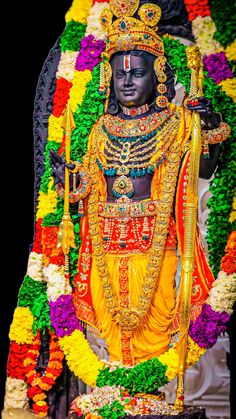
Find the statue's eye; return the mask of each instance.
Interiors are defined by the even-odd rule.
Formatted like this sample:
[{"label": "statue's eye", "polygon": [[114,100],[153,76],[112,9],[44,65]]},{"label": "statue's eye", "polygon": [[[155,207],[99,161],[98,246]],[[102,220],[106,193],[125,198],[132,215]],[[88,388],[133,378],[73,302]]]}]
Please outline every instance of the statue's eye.
[{"label": "statue's eye", "polygon": [[133,77],[138,77],[136,78],[143,77],[144,76],[144,72],[139,70],[135,70],[137,71],[134,71],[133,75],[135,76]]},{"label": "statue's eye", "polygon": [[121,79],[125,77],[124,72],[120,71],[117,71],[116,74],[116,78]]}]

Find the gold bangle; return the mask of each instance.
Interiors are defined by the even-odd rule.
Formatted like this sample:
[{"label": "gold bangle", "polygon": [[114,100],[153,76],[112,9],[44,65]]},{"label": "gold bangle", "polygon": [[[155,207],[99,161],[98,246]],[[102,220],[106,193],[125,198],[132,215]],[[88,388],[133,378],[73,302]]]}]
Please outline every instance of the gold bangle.
[{"label": "gold bangle", "polygon": [[81,166],[81,163],[76,161],[71,161],[70,164],[74,164],[75,166],[75,168],[73,169],[69,169],[70,173],[78,173],[79,170]]}]

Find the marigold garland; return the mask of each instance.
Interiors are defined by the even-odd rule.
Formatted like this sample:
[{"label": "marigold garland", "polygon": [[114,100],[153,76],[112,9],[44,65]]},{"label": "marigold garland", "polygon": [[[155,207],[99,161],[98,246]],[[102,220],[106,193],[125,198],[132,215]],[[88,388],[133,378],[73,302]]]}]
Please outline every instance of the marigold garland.
[{"label": "marigold garland", "polygon": [[13,320],[11,326],[10,325],[9,337],[11,341],[14,341],[19,344],[30,344],[34,341],[34,336],[32,330],[33,324],[33,320],[34,320],[30,310],[29,307],[17,307],[14,312]]},{"label": "marigold garland", "polygon": [[49,355],[49,359],[45,370],[42,376],[36,369],[37,365],[37,361],[40,354],[40,332],[38,332],[32,344],[29,348],[26,356],[24,362],[26,379],[29,386],[27,392],[28,398],[33,400],[32,408],[34,412],[41,416],[45,416],[48,411],[48,406],[45,400],[47,396],[45,392],[48,392],[56,382],[57,377],[59,377],[62,371],[62,362],[64,355],[59,346],[58,341],[56,334],[50,332]]}]

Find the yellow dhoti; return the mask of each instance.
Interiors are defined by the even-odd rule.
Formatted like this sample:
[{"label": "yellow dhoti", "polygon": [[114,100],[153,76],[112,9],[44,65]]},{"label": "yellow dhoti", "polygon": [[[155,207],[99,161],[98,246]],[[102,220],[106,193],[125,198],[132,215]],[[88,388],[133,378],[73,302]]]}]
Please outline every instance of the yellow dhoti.
[{"label": "yellow dhoti", "polygon": [[[161,272],[152,300],[148,314],[145,319],[144,324],[137,328],[130,339],[130,344],[133,364],[159,355],[167,350],[171,338],[169,328],[174,316],[176,297],[175,276],[177,268],[177,260],[176,251],[167,249],[164,254]],[[120,272],[121,266],[125,258],[125,263],[127,267],[127,288],[126,297],[130,307],[135,308],[138,303],[149,259],[149,253],[143,253],[123,255],[111,254],[107,253],[106,258],[107,264],[112,280],[113,289],[117,296],[120,303],[122,305],[120,290]],[[120,361],[122,358],[122,349],[121,342],[122,338],[120,326],[113,321],[111,315],[107,310],[102,287],[97,270],[95,261],[93,261],[91,275],[91,289],[93,305],[96,316],[101,326],[102,337],[106,340],[111,361]]]}]

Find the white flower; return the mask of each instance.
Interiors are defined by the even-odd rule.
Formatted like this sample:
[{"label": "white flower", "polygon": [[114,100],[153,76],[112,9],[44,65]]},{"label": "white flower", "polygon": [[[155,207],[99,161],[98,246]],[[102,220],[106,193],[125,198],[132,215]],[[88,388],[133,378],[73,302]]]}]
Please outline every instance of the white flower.
[{"label": "white flower", "polygon": [[218,312],[222,312],[224,311],[228,313],[228,314],[232,314],[233,305],[236,300],[236,275],[234,274],[227,275],[224,271],[219,271],[217,279],[213,283],[206,303],[210,305],[212,309]]},{"label": "white flower", "polygon": [[105,38],[105,34],[102,28],[100,21],[100,16],[102,11],[109,8],[109,4],[105,2],[102,3],[96,2],[95,3],[91,9],[87,20],[87,24],[85,36],[87,36],[91,34],[97,39],[104,40]]},{"label": "white flower", "polygon": [[202,55],[208,55],[223,51],[223,48],[220,43],[213,38],[216,28],[215,24],[210,16],[203,17],[199,16],[193,20],[192,25],[192,30],[196,43],[199,47]]},{"label": "white flower", "polygon": [[4,403],[4,409],[15,408],[27,409],[28,407],[27,389],[27,385],[23,380],[9,377],[7,377],[6,382],[6,387]]},{"label": "white flower", "polygon": [[61,53],[60,61],[58,67],[57,71],[56,76],[57,79],[62,78],[66,79],[68,81],[72,81],[74,75],[75,67],[76,60],[78,55],[78,51],[67,51]]},{"label": "white flower", "polygon": [[70,294],[72,291],[70,286],[65,278],[65,275],[64,266],[60,266],[53,264],[49,264],[48,266],[43,268],[43,270],[44,278],[47,283],[47,293],[49,301],[56,301],[59,296],[65,294]]},{"label": "white flower", "polygon": [[27,270],[27,275],[36,281],[40,281],[43,280],[42,271],[42,254],[39,254],[35,252],[31,252],[29,256]]}]

